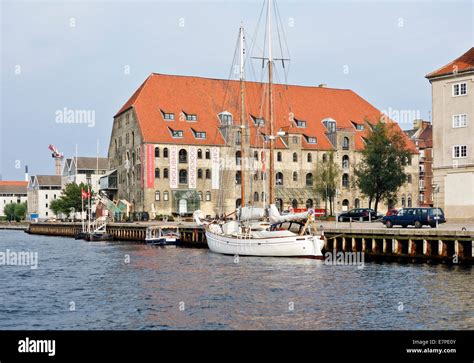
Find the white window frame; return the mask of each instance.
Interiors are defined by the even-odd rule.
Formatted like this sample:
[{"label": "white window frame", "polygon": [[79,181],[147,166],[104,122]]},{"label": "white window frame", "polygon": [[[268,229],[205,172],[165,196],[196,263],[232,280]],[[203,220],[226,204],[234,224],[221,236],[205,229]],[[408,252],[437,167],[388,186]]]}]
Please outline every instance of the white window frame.
[{"label": "white window frame", "polygon": [[[460,159],[467,158],[468,156],[468,154],[467,145],[454,145],[453,148],[452,155],[454,159]],[[463,150],[464,148],[465,153],[464,157],[463,154]]]},{"label": "white window frame", "polygon": [[[460,128],[467,127],[467,122],[468,122],[467,118],[467,114],[456,114],[458,115],[453,115],[452,121],[453,123],[452,127],[455,128]],[[460,122],[464,119],[464,123]],[[456,121],[457,119],[457,123]]]},{"label": "white window frame", "polygon": [[[454,97],[458,97],[467,95],[467,82],[457,82],[459,83],[454,83],[452,86],[452,96]],[[465,93],[462,93],[462,85],[464,85],[465,91]],[[455,90],[457,87],[457,95],[455,91]]]}]

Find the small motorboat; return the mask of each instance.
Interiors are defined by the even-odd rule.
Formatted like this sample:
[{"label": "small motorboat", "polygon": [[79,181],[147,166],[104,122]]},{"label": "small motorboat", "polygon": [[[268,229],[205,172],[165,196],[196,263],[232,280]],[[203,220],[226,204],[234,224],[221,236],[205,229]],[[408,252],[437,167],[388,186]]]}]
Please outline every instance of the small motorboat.
[{"label": "small motorboat", "polygon": [[180,244],[180,235],[178,226],[168,225],[164,225],[162,226],[151,226],[147,227],[145,240],[147,244],[154,245],[176,245]]}]

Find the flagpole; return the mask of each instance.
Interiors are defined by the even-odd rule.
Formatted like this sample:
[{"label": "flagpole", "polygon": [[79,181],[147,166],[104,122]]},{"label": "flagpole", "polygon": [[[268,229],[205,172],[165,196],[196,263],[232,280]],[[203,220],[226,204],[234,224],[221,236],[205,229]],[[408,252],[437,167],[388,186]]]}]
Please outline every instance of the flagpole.
[{"label": "flagpole", "polygon": [[91,233],[90,227],[91,221],[91,203],[90,196],[91,198],[90,191],[90,185],[88,185],[88,198],[89,210],[88,217],[89,221],[88,232]]},{"label": "flagpole", "polygon": [[83,213],[84,209],[84,203],[83,190],[81,187],[81,216],[82,228],[82,232],[85,232],[84,227],[84,217]]}]

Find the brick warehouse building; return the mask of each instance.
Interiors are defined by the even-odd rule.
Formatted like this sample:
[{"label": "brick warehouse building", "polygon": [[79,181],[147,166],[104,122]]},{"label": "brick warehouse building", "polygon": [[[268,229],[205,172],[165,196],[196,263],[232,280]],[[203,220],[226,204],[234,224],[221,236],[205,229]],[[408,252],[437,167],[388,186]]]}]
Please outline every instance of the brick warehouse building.
[{"label": "brick warehouse building", "polygon": [[[220,202],[228,213],[240,204],[241,156],[239,152],[228,156],[224,135],[229,129],[239,140],[239,82],[188,76],[151,74],[115,115],[108,152],[111,168],[110,177],[114,178],[114,188],[107,190],[112,198],[129,200],[137,211],[146,211],[169,215],[175,213],[188,214],[199,208],[207,215],[214,215],[220,189],[226,188],[224,201]],[[366,119],[375,122],[380,119],[381,112],[351,90],[328,88],[324,86],[314,87],[273,84],[275,130],[285,130],[285,136],[278,136],[275,143],[276,203],[281,208],[324,207],[324,202],[314,193],[314,181],[318,166],[328,158],[328,152],[334,149],[341,172],[335,208],[337,212],[356,207],[366,207],[369,201],[351,186],[354,165],[359,161],[367,131]],[[265,118],[260,115],[260,99],[266,83],[246,82],[246,115],[249,126],[250,154],[254,169],[250,178],[253,184],[252,191],[247,181],[246,201],[261,207],[265,191],[261,182],[262,144],[267,141]],[[407,166],[407,172],[413,175],[412,180],[418,180],[418,154],[412,141],[404,134],[408,146],[413,152],[412,159]],[[399,203],[403,194],[408,196],[408,205],[415,204],[418,193],[418,184],[414,182],[405,184],[399,191]],[[227,172],[219,173],[222,164],[229,165]],[[268,149],[265,157],[268,161]]]}]

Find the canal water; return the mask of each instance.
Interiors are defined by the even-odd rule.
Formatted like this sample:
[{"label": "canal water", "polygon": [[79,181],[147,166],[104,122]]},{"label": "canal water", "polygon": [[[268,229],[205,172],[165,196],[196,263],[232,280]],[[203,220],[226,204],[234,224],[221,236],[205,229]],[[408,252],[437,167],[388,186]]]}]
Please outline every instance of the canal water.
[{"label": "canal water", "polygon": [[[29,235],[19,231],[0,231],[0,252],[4,257],[0,270],[0,329],[266,329],[474,329],[473,271],[471,267],[365,263],[365,267],[324,265],[324,261],[303,259],[239,257],[238,261],[232,256],[214,254],[205,249],[157,248],[139,244],[116,242],[90,243],[69,238]],[[31,254],[30,266],[13,265],[13,253],[37,252],[37,269]]]}]

